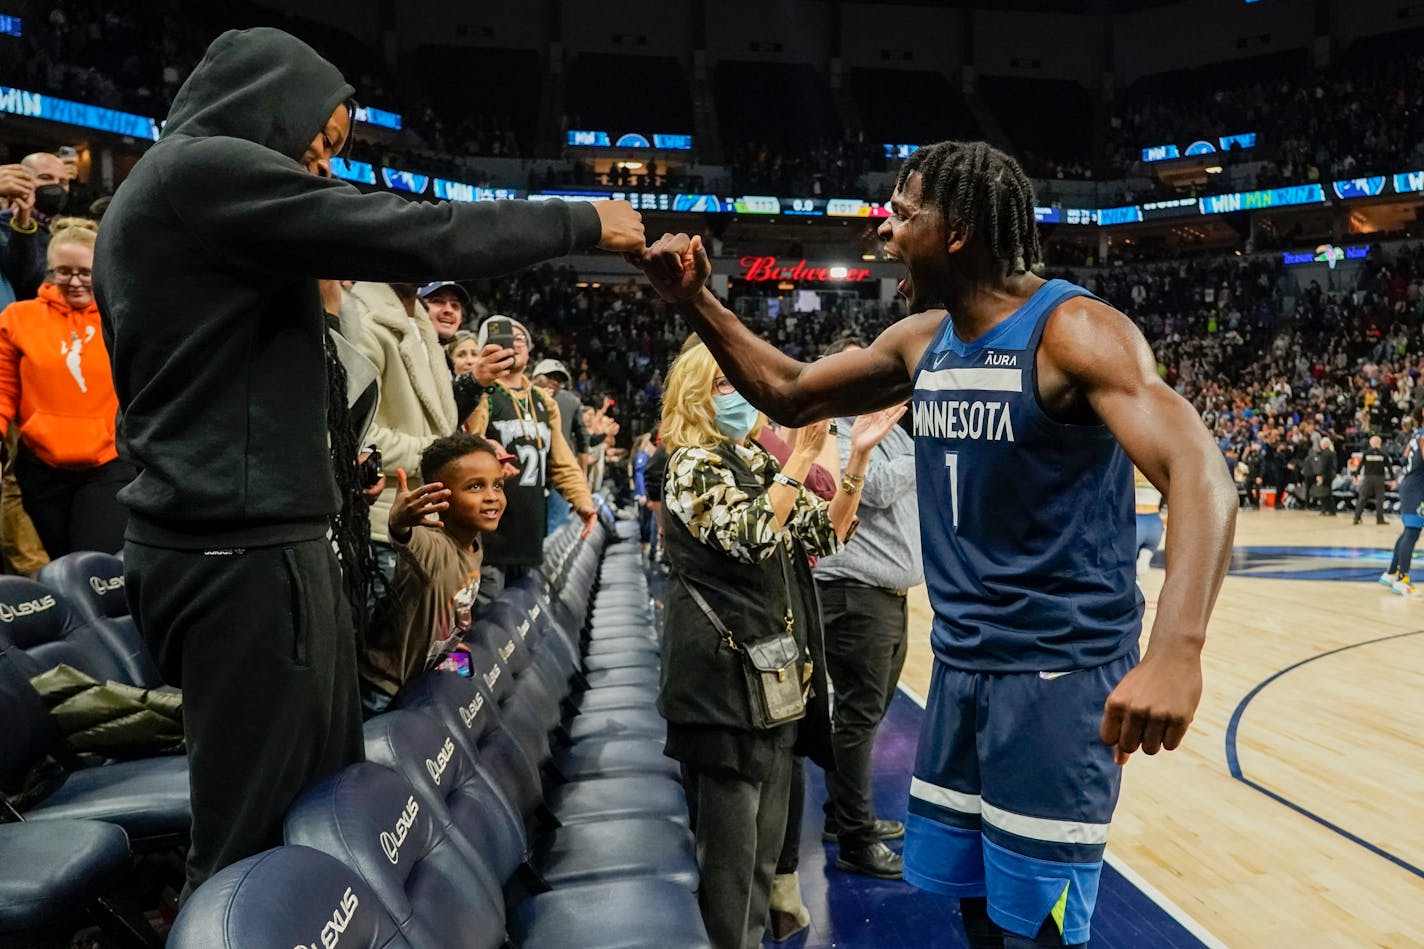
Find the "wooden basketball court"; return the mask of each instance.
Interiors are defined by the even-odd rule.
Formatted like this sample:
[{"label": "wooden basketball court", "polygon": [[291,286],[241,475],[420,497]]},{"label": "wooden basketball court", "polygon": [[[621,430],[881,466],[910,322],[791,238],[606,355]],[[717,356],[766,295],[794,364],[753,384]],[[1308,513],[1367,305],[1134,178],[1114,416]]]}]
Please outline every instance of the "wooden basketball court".
[{"label": "wooden basketball court", "polygon": [[[1128,765],[1109,845],[1109,860],[1189,920],[1203,941],[1231,947],[1424,947],[1424,595],[1408,601],[1373,581],[1387,564],[1399,524],[1353,526],[1349,515],[1327,518],[1304,511],[1241,512],[1231,575],[1226,579],[1211,627],[1204,659],[1205,690],[1195,723],[1182,748],[1150,758],[1138,753]],[[927,691],[931,668],[929,605],[923,587],[911,593],[911,646],[901,685],[921,697]],[[1164,574],[1156,567],[1142,582],[1148,602],[1143,648]],[[1424,582],[1424,555],[1415,559],[1417,578]]]}]

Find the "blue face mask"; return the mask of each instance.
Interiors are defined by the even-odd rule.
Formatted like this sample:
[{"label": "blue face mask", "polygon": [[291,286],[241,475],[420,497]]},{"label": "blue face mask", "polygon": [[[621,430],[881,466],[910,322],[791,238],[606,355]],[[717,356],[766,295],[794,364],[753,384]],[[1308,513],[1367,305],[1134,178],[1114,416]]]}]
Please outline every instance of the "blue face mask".
[{"label": "blue face mask", "polygon": [[735,392],[713,395],[716,425],[720,432],[734,441],[741,441],[750,433],[759,415],[758,410],[744,399],[741,394]]}]

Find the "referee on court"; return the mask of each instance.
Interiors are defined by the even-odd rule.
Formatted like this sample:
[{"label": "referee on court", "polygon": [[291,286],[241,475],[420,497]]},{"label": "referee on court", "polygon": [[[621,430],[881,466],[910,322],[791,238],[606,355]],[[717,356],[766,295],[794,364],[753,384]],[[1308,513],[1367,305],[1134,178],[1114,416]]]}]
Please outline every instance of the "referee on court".
[{"label": "referee on court", "polygon": [[1368,501],[1373,501],[1376,515],[1376,523],[1381,525],[1386,523],[1384,508],[1386,489],[1386,481],[1389,469],[1389,460],[1382,447],[1382,440],[1380,436],[1374,435],[1369,438],[1367,450],[1363,454],[1361,462],[1361,474],[1354,514],[1354,524],[1360,524],[1365,505]]}]

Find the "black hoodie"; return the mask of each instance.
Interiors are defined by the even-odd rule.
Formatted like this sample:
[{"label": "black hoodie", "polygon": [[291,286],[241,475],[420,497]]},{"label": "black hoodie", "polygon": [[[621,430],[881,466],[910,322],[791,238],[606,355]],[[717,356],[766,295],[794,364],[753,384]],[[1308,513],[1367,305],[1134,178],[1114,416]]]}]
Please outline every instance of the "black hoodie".
[{"label": "black hoodie", "polygon": [[106,212],[96,250],[95,286],[120,404],[120,448],[142,471],[118,496],[132,510],[128,536],[137,542],[192,549],[273,544],[320,537],[340,505],[328,449],[323,315],[317,278],[414,283],[500,274],[596,244],[601,234],[597,214],[591,206],[525,202],[415,203],[389,193],[364,194],[349,184],[311,174],[298,161],[337,107],[354,92],[337,70],[301,41],[276,29],[228,31],[214,42],[179,92],[159,140],[138,162]]}]

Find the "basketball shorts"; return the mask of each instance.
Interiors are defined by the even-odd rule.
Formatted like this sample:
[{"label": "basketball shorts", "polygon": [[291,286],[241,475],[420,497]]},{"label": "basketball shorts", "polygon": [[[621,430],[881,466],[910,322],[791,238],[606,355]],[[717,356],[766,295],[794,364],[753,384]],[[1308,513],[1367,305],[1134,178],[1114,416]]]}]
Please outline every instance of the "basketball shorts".
[{"label": "basketball shorts", "polygon": [[904,856],[904,878],[919,888],[954,897],[987,897],[989,916],[1006,931],[1032,938],[1051,917],[1067,945],[1087,943],[1110,822],[1119,793],[1121,770],[1114,762],[1113,749],[1100,742],[1099,731],[1105,699],[1138,659],[1136,648],[1131,653],[1100,667],[1049,673],[975,673],[935,663],[911,786]]},{"label": "basketball shorts", "polygon": [[1155,552],[1159,547],[1164,535],[1164,524],[1160,513],[1137,513],[1136,518],[1136,534],[1138,551],[1147,550]]},{"label": "basketball shorts", "polygon": [[1400,509],[1402,526],[1409,528],[1424,528],[1424,490],[1414,484],[1405,484],[1400,486]]}]

